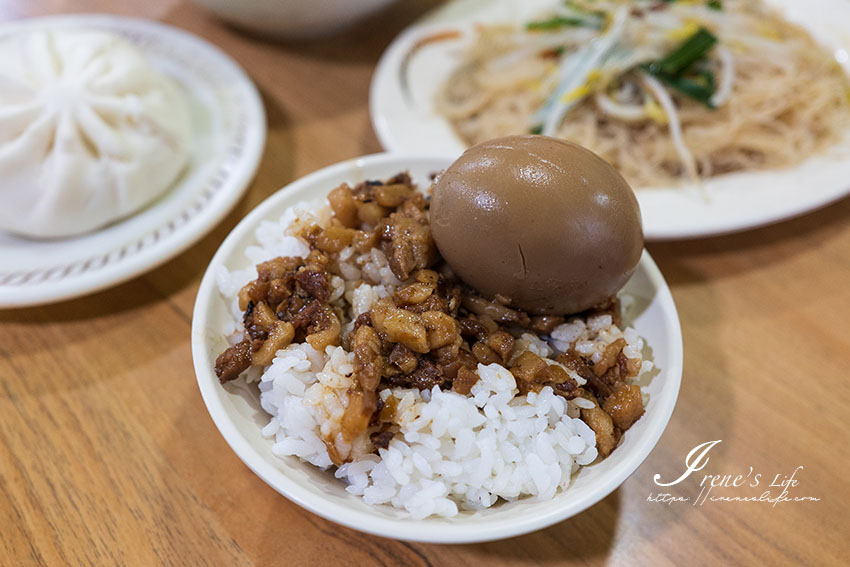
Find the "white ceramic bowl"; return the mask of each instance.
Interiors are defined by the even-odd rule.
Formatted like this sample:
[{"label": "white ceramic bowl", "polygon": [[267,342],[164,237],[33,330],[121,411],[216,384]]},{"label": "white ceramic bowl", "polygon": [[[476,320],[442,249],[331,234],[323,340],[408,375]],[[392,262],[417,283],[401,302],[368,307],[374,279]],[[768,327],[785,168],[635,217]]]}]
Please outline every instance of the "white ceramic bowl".
[{"label": "white ceramic bowl", "polygon": [[192,0],[224,20],[238,27],[267,36],[290,39],[304,39],[328,36],[350,26],[396,0]]},{"label": "white ceramic bowl", "polygon": [[406,169],[421,186],[427,186],[429,174],[444,169],[451,161],[444,158],[407,157],[393,154],[380,154],[335,164],[294,182],[263,201],[236,226],[216,253],[202,281],[195,304],[192,333],[193,359],[200,389],[209,412],[226,441],[247,466],[278,492],[306,509],[335,522],[378,535],[405,540],[456,543],[500,539],[540,529],[577,514],[610,494],[645,460],[666,427],[678,395],[682,369],[682,342],[678,317],[669,289],[654,262],[645,251],[637,270],[624,291],[634,298],[631,323],[646,340],[659,371],[649,383],[650,398],[644,416],[626,433],[620,446],[607,459],[581,469],[569,489],[549,501],[523,500],[476,512],[463,512],[453,519],[435,518],[413,520],[389,506],[368,506],[358,497],[346,493],[344,483],[329,473],[292,457],[280,458],[272,454],[272,441],[264,438],[260,431],[269,418],[259,407],[258,394],[246,388],[220,386],[213,369],[216,356],[229,345],[220,330],[231,316],[227,304],[217,290],[214,271],[221,264],[232,270],[251,266],[242,250],[255,243],[254,230],[264,218],[277,220],[289,205],[323,196],[343,181],[355,183],[368,179],[386,178]]}]

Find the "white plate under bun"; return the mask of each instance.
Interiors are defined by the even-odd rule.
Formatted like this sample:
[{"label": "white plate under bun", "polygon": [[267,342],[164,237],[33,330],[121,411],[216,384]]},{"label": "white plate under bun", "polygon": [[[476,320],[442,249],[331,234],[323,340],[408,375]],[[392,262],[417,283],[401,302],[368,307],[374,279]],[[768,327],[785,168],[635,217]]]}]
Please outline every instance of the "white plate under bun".
[{"label": "white plate under bun", "polygon": [[143,210],[95,232],[72,238],[41,240],[27,239],[0,232],[0,308],[42,304],[80,296],[126,281],[168,260],[192,245],[216,225],[236,203],[247,188],[258,166],[266,138],[265,114],[260,96],[248,76],[230,57],[206,41],[179,29],[151,21],[104,15],[67,15],[24,20],[0,25],[0,35],[30,29],[81,27],[114,32],[138,47],[153,65],[177,81],[188,97],[192,114],[194,146],[189,165],[170,190]]},{"label": "white plate under bun", "polygon": [[287,208],[299,201],[321,198],[343,181],[353,184],[369,179],[383,179],[407,169],[421,187],[427,187],[430,174],[443,169],[450,163],[447,159],[378,154],[335,164],[291,183],[261,203],[239,223],[221,245],[203,277],[194,308],[192,334],[193,359],[199,387],[211,417],[229,445],[244,463],[269,485],[295,503],[323,517],[355,529],[395,539],[451,543],[484,541],[509,537],[540,529],[579,513],[615,490],[646,458],[665,429],[677,399],[682,374],[682,338],[676,309],[665,281],[649,255],[645,251],[636,272],[623,291],[634,297],[636,317],[631,323],[646,340],[659,371],[649,384],[650,396],[645,415],[625,434],[625,439],[609,458],[580,470],[569,490],[544,503],[528,499],[477,512],[462,512],[458,517],[411,520],[401,511],[385,505],[372,507],[345,491],[344,483],[327,473],[294,457],[280,458],[272,454],[272,442],[260,434],[269,417],[259,408],[258,395],[253,389],[220,385],[214,371],[214,359],[229,345],[220,330],[231,316],[227,304],[216,287],[215,272],[220,265],[235,270],[252,266],[243,249],[255,243],[254,231],[262,220],[277,220]]},{"label": "white plate under bun", "polygon": [[[373,76],[370,95],[370,112],[373,126],[384,149],[388,151],[439,154],[456,157],[466,146],[446,120],[435,111],[433,102],[438,88],[456,67],[462,47],[473,36],[476,23],[528,21],[553,4],[553,0],[531,0],[524,2],[509,0],[454,0],[438,8],[398,36],[385,51]],[[783,220],[821,207],[850,194],[850,136],[849,130],[842,140],[824,154],[815,156],[792,168],[731,174],[707,179],[701,191],[692,186],[635,188],[643,216],[645,237],[649,241],[704,237],[744,230]],[[764,0],[777,8],[791,21],[802,26],[827,48],[850,75],[850,36],[847,25],[850,20],[850,3],[845,0]],[[465,39],[432,43],[412,57],[407,56],[420,40],[444,30],[461,30]]]}]

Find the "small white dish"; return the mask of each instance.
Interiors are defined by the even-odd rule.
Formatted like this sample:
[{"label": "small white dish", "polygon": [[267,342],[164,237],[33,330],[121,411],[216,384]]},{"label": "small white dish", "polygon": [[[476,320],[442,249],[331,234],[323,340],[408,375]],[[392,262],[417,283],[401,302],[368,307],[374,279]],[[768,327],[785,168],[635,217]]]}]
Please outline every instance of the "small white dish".
[{"label": "small white dish", "polygon": [[[435,112],[433,102],[437,91],[456,66],[460,51],[473,35],[475,25],[485,23],[527,21],[554,3],[550,0],[519,2],[508,0],[454,0],[434,11],[399,35],[385,51],[373,76],[370,95],[370,110],[373,126],[384,148],[389,151],[448,155],[456,158],[466,147],[445,119]],[[850,134],[849,130],[844,139],[823,155],[815,156],[793,168],[727,175],[707,180],[700,191],[691,186],[635,188],[642,212],[646,240],[653,241],[712,236],[753,228],[786,219],[819,208],[850,194]],[[804,3],[791,0],[764,0],[783,12],[787,19],[804,27],[819,41],[833,51],[837,60],[850,75],[850,36],[846,24],[850,19],[850,3],[843,0],[813,0]],[[435,42],[421,49],[414,49],[422,39],[447,30],[460,31],[460,38]]]},{"label": "small white dish", "polygon": [[253,266],[243,251],[255,242],[255,231],[262,220],[277,220],[287,208],[299,202],[323,197],[341,182],[357,183],[369,179],[383,179],[406,169],[421,188],[429,186],[430,174],[443,170],[451,160],[388,154],[378,154],[336,164],[299,179],[269,197],[244,218],[226,238],[212,260],[202,280],[194,308],[192,334],[193,359],[199,386],[209,413],[226,441],[243,462],[270,486],[295,503],[327,519],[369,533],[404,540],[450,543],[473,542],[505,538],[541,529],[581,512],[614,491],[646,458],[662,434],[674,409],[681,381],[683,352],[681,332],[673,298],[658,268],[646,252],[624,291],[635,299],[631,324],[646,340],[659,371],[649,383],[649,400],[645,415],[628,430],[622,443],[607,459],[582,469],[576,476],[570,489],[545,502],[526,499],[476,512],[463,512],[455,518],[410,519],[401,511],[388,506],[368,506],[359,497],[346,493],[343,481],[294,457],[280,458],[272,453],[273,441],[263,437],[260,430],[270,418],[259,408],[259,394],[253,387],[221,386],[213,370],[216,357],[229,345],[221,330],[231,318],[229,304],[218,292],[215,273],[219,265],[235,271]]},{"label": "small white dish", "polygon": [[80,27],[99,29],[119,34],[140,49],[155,66],[177,81],[190,101],[195,142],[191,161],[174,186],[160,198],[140,212],[92,233],[72,238],[41,240],[26,239],[0,232],[0,308],[36,305],[80,296],[126,281],[168,260],[192,245],[217,224],[235,204],[247,188],[258,166],[266,136],[265,114],[258,91],[243,70],[228,56],[212,45],[184,31],[151,21],[103,15],[67,15],[19,21],[0,25],[0,34],[29,29]]}]

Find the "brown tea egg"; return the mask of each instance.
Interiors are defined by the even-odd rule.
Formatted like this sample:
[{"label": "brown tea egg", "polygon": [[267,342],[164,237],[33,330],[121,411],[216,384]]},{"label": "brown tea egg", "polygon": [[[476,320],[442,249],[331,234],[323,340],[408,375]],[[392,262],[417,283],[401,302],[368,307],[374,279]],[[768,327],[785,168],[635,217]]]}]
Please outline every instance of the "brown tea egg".
[{"label": "brown tea egg", "polygon": [[430,210],[433,237],[443,257],[460,278],[487,298],[506,297],[510,306],[536,314],[566,314],[579,312],[602,302],[618,292],[634,272],[644,247],[639,206],[631,188],[614,168],[591,151],[568,141],[542,136],[510,136],[489,141],[471,147],[440,176],[435,185]]}]

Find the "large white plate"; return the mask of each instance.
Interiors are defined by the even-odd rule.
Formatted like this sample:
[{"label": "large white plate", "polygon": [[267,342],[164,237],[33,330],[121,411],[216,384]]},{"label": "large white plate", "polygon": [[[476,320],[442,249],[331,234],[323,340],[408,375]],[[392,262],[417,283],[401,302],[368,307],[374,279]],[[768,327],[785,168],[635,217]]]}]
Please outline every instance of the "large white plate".
[{"label": "large white plate", "polygon": [[172,258],[202,237],[232,208],[247,187],[257,168],[265,141],[266,130],[264,108],[255,87],[243,70],[219,49],[188,33],[156,22],[102,15],[76,15],[43,18],[3,24],[0,34],[29,27],[85,27],[103,29],[122,35],[142,51],[154,65],[179,82],[191,102],[194,142],[193,156],[188,167],[172,189],[141,212],[93,233],[78,237],[43,241],[20,238],[0,232],[0,307],[35,305],[80,296],[123,282]]},{"label": "large white plate", "polygon": [[[370,96],[370,111],[375,132],[386,150],[458,156],[465,147],[448,122],[437,114],[433,107],[435,92],[455,67],[462,47],[472,35],[473,27],[480,23],[529,20],[552,0],[455,0],[428,15],[401,34],[384,53],[373,77]],[[791,169],[727,175],[705,181],[703,193],[691,187],[638,188],[637,194],[642,210],[645,235],[648,241],[709,236],[752,228],[795,216],[825,205],[850,193],[850,135],[849,131],[844,139],[825,155],[814,157]],[[769,4],[781,9],[789,20],[803,25],[813,36],[830,49],[846,71],[850,72],[850,3],[845,0],[768,0]],[[460,30],[461,39],[436,42],[408,57],[413,47],[423,38],[443,30]]]},{"label": "large white plate", "polygon": [[192,339],[193,361],[200,390],[208,411],[225,440],[244,463],[274,489],[297,504],[332,521],[360,530],[397,539],[453,543],[480,541],[510,537],[548,526],[578,513],[609,495],[644,461],[664,431],[676,403],[681,380],[683,348],[678,316],[669,288],[648,253],[644,252],[636,272],[622,291],[635,299],[625,317],[644,339],[659,371],[648,384],[649,399],[645,415],[626,432],[623,442],[608,458],[580,470],[569,489],[548,500],[525,499],[474,512],[466,511],[453,518],[413,519],[387,505],[370,506],[345,490],[345,484],[329,473],[293,457],[278,458],[272,451],[273,440],[263,437],[261,430],[270,417],[260,408],[258,391],[235,382],[222,387],[213,370],[216,357],[229,346],[222,329],[232,320],[229,301],[220,296],[215,275],[222,265],[232,271],[250,268],[254,264],[245,253],[248,247],[256,244],[256,230],[264,220],[277,221],[288,208],[299,202],[320,199],[342,182],[357,183],[371,179],[384,179],[406,169],[421,188],[427,187],[431,173],[446,168],[451,159],[389,154],[380,154],[338,163],[293,182],[261,203],[232,230],[212,259],[200,285],[193,314]]}]

